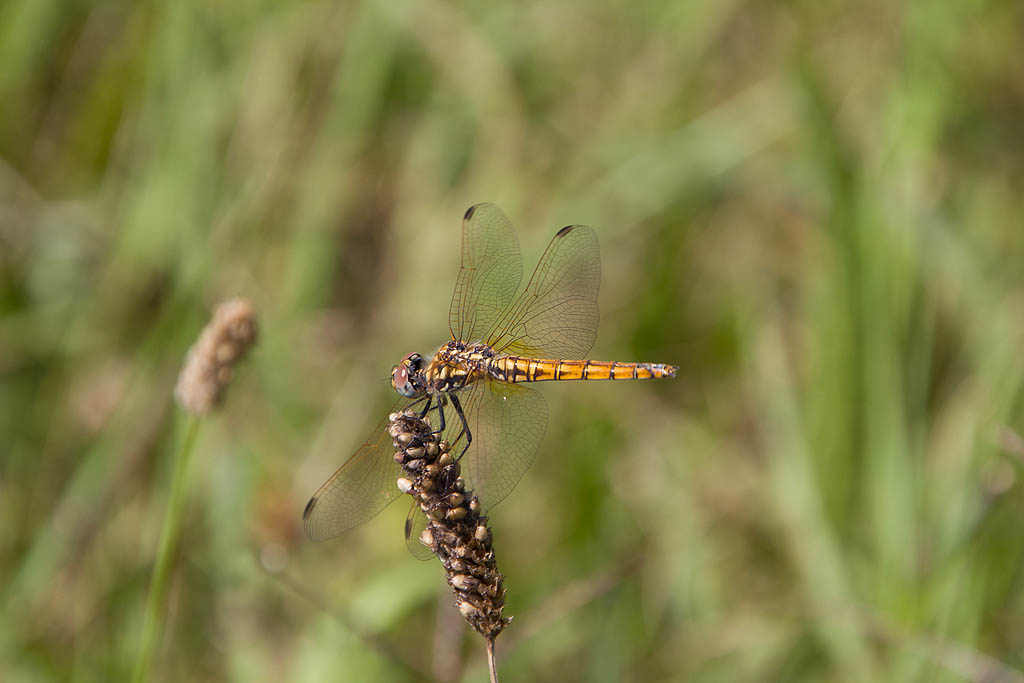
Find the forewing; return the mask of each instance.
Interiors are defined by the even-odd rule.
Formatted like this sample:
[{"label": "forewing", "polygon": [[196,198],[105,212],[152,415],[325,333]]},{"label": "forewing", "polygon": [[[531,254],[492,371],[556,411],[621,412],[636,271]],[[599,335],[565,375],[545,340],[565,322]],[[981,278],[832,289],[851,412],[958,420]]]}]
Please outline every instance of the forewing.
[{"label": "forewing", "polygon": [[419,541],[421,533],[428,527],[428,521],[424,513],[417,502],[414,500],[406,519],[405,526],[405,535],[407,547],[412,555],[417,559],[422,560],[427,560],[433,557],[432,551]]},{"label": "forewing", "polygon": [[557,233],[544,253],[524,292],[513,303],[507,315],[490,330],[485,340],[497,353],[546,358],[584,358],[596,339],[599,317],[597,298],[600,284],[600,256],[597,235],[592,228],[585,226],[567,226]]},{"label": "forewing", "polygon": [[[482,379],[456,394],[462,406],[472,435],[472,442],[461,461],[463,475],[467,481],[467,486],[477,494],[484,508],[489,509],[505,498],[514,488],[535,459],[547,425],[547,406],[542,394],[526,386]],[[446,410],[445,438],[454,444],[452,453],[462,454],[466,442],[464,436],[457,440],[462,425],[450,401]]]},{"label": "forewing", "polygon": [[515,296],[522,278],[522,259],[514,229],[508,218],[493,204],[485,203],[470,207],[463,219],[462,254],[461,265],[450,307],[449,322],[453,339],[469,342],[477,341],[494,326]]},{"label": "forewing", "polygon": [[[401,474],[401,469],[393,460],[394,449],[392,437],[387,433],[388,420],[386,416],[368,439],[320,488],[309,501],[303,513],[304,526],[307,536],[313,541],[323,541],[337,536],[367,521],[377,514],[400,494],[395,482]],[[409,399],[401,399],[391,411],[398,412],[409,403]]]}]

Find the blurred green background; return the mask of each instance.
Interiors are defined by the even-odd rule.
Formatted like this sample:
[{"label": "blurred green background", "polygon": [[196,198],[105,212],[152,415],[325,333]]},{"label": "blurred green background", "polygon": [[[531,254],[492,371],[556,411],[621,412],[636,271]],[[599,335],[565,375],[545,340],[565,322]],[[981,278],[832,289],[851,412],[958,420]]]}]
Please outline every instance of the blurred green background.
[{"label": "blurred green background", "polygon": [[204,423],[189,474],[185,518],[153,680],[326,681],[485,680],[482,642],[461,623],[437,562],[416,562],[403,547],[404,502],[339,541],[313,545],[301,535],[300,514],[309,495],[356,447],[390,404],[389,369],[401,355],[445,342],[462,212],[474,202],[495,201],[517,225],[528,269],[560,225],[590,223],[603,241],[602,326],[592,358],[679,364],[674,382],[543,385],[553,415],[537,464],[491,517],[513,623],[498,641],[502,681],[1024,681],[1024,661],[1024,438],[1024,224],[1024,4],[1007,0],[930,3],[534,2],[508,4],[399,0],[373,2],[5,0],[0,6],[0,667],[3,681],[114,681],[130,676],[182,418],[170,395],[182,358],[219,299],[247,295],[261,314],[262,342],[238,374],[223,411]]}]

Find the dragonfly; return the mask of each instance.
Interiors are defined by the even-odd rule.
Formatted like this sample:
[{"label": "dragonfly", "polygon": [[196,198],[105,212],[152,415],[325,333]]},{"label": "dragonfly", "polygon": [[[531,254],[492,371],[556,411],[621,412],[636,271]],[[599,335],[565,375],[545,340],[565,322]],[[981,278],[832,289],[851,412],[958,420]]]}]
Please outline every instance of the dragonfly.
[{"label": "dragonfly", "polygon": [[[523,263],[515,230],[506,215],[492,203],[472,205],[463,217],[461,263],[449,309],[450,340],[429,357],[410,352],[392,369],[391,384],[399,396],[392,413],[412,408],[427,417],[457,453],[467,484],[489,509],[511,492],[535,459],[547,426],[548,410],[542,393],[526,385],[547,381],[635,380],[674,377],[678,367],[658,363],[585,360],[596,338],[599,316],[600,256],[596,232],[588,226],[571,225],[558,229],[522,291]],[[334,538],[374,517],[400,494],[395,482],[402,474],[393,457],[395,448],[385,418],[370,436],[313,495],[303,511],[304,529],[312,541]],[[406,537],[414,556],[425,557],[413,531],[426,525],[415,503],[406,522]]]}]

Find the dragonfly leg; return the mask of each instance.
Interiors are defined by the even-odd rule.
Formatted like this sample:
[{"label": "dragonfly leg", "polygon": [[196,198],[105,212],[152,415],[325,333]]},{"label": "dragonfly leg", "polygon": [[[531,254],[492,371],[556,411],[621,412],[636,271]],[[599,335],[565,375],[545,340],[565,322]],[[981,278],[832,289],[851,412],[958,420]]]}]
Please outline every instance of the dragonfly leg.
[{"label": "dragonfly leg", "polygon": [[456,442],[461,438],[463,434],[466,436],[466,443],[458,457],[461,459],[465,454],[472,442],[472,434],[470,430],[463,410],[460,402],[455,394],[451,394],[450,399],[462,424],[462,431],[455,440]]},{"label": "dragonfly leg", "polygon": [[431,433],[439,436],[446,428],[444,409],[444,397],[440,393],[437,398],[437,406],[436,406],[439,417],[439,428]]},{"label": "dragonfly leg", "polygon": [[432,398],[429,394],[426,398],[426,403],[423,409],[418,416],[421,419],[425,417],[431,408]]}]

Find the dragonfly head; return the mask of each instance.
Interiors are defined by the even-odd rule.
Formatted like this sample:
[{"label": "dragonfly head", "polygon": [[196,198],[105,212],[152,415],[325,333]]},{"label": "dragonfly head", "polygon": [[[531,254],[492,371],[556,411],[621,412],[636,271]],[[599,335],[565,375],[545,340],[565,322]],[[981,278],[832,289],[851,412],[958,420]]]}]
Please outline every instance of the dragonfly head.
[{"label": "dragonfly head", "polygon": [[391,384],[400,395],[410,398],[421,396],[425,393],[424,360],[419,353],[411,353],[402,358],[399,364],[393,367],[392,373]]}]

